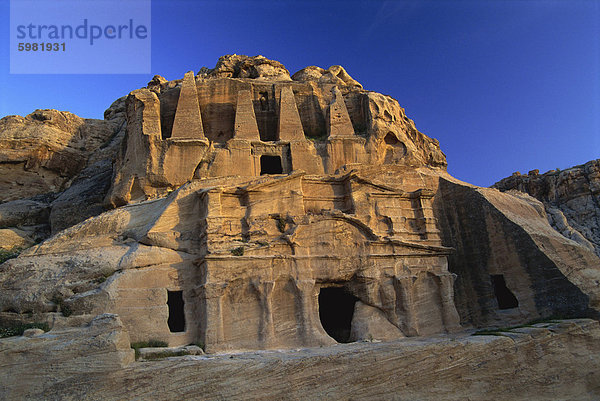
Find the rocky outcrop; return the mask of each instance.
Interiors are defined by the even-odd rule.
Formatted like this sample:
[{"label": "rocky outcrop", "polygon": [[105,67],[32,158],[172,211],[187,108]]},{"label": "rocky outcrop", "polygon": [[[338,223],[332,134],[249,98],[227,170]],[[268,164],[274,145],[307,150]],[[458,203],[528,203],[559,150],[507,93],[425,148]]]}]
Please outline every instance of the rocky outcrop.
[{"label": "rocky outcrop", "polygon": [[[147,86],[115,101],[105,113],[105,122],[91,122],[95,129],[85,135],[85,149],[64,166],[63,181],[56,191],[0,203],[0,237],[17,248],[32,246],[0,266],[0,325],[43,322],[52,326],[52,341],[68,341],[76,333],[103,338],[104,334],[91,332],[96,316],[119,315],[109,338],[120,337],[116,360],[125,363],[121,333],[134,343],[158,339],[173,348],[149,354],[166,356],[192,343],[202,345],[207,354],[226,352],[323,346],[308,363],[332,375],[329,355],[345,366],[362,366],[364,356],[380,348],[385,364],[377,366],[373,377],[389,377],[389,373],[414,369],[415,364],[398,363],[426,353],[456,355],[456,361],[431,359],[461,379],[472,364],[457,361],[463,351],[498,368],[493,352],[520,363],[553,363],[561,352],[596,352],[596,347],[574,341],[572,351],[557,350],[552,333],[560,329],[570,340],[587,329],[595,339],[598,325],[585,321],[548,330],[538,327],[509,335],[518,345],[470,339],[439,347],[430,338],[424,347],[406,337],[451,336],[469,327],[504,326],[550,317],[597,317],[600,310],[600,260],[573,231],[570,240],[549,226],[548,215],[565,230],[574,225],[526,194],[480,188],[458,181],[447,174],[445,157],[436,141],[419,132],[394,98],[363,90],[339,65],[326,70],[311,66],[290,77],[283,65],[263,57],[224,56],[214,69],[186,73],[181,80],[169,81],[156,75]],[[352,387],[355,382],[385,399],[400,382],[410,398],[421,398],[423,385],[413,387],[401,378],[383,387],[351,374],[330,391],[338,398],[368,396]],[[67,383],[87,383],[86,389],[106,390],[105,382],[118,383],[125,377],[147,381],[154,367],[119,365],[109,379],[84,375]],[[55,123],[12,117],[5,121],[28,120],[10,134],[34,125],[37,133],[56,130]],[[357,346],[358,356],[337,353],[328,346],[352,341],[370,341]],[[28,340],[6,340],[24,353],[35,345],[36,333],[27,332]],[[469,379],[457,391],[442,379],[434,394],[463,394]],[[301,358],[291,357],[285,375],[305,369]],[[54,168],[49,153],[39,162],[41,171]],[[68,141],[53,150],[57,154],[72,155]],[[575,376],[579,384],[572,394],[581,396],[586,378]],[[206,365],[181,365],[184,376]],[[518,347],[528,355],[533,348],[536,356],[519,360]],[[515,393],[495,387],[492,393],[510,397]],[[404,340],[391,347],[370,342]],[[274,362],[269,359],[259,369],[267,373]],[[53,382],[44,388],[58,391],[62,385]],[[400,344],[419,348],[414,355]],[[222,393],[235,397],[250,391]],[[20,149],[16,141],[6,154]],[[55,347],[49,341],[38,347]],[[495,380],[483,374],[490,386]],[[27,395],[37,396],[37,386]],[[548,380],[540,370],[539,380]]]},{"label": "rocky outcrop", "polygon": [[25,249],[42,240],[48,237],[51,231],[49,221],[51,207],[50,205],[56,195],[48,194],[50,195],[41,195],[27,199],[23,199],[0,203],[0,247],[5,250],[18,249]]},{"label": "rocky outcrop", "polygon": [[24,249],[42,241],[51,235],[107,210],[104,203],[104,199],[110,187],[112,175],[112,164],[110,160],[104,159],[84,169],[73,179],[67,189],[59,193],[49,193],[29,198],[16,200],[0,203],[0,247],[7,249]]},{"label": "rocky outcrop", "polygon": [[290,81],[290,75],[288,70],[278,61],[268,59],[260,55],[252,57],[234,54],[220,57],[215,67],[211,69],[204,67],[199,71],[198,76],[210,78],[237,78],[262,79],[282,81]]},{"label": "rocky outcrop", "polygon": [[56,233],[64,229],[72,226],[90,217],[98,215],[107,210],[104,203],[104,199],[111,185],[112,171],[112,164],[110,159],[103,159],[91,165],[85,169],[73,180],[71,185],[57,197],[50,205],[50,209],[49,222],[52,233]]},{"label": "rocky outcrop", "polygon": [[10,116],[0,119],[0,184],[3,190],[0,199],[0,237],[3,249],[24,249],[63,229],[104,211],[104,198],[109,188],[112,175],[112,159],[123,138],[126,123],[123,111],[124,99],[119,99],[105,112],[106,120],[83,119],[70,113],[53,110],[37,110],[26,117]]},{"label": "rocky outcrop", "polygon": [[[574,320],[541,324],[479,336],[460,335],[443,338],[405,339],[385,343],[365,342],[299,350],[205,356],[171,357],[119,367],[100,352],[109,347],[91,348],[85,353],[65,352],[66,346],[53,348],[53,352],[37,354],[30,351],[45,350],[54,331],[35,338],[22,337],[0,341],[0,369],[8,374],[0,384],[0,391],[10,399],[51,400],[118,400],[129,398],[173,400],[192,399],[264,400],[269,399],[322,399],[325,393],[327,398],[360,400],[389,399],[462,401],[487,399],[543,401],[556,399],[590,401],[600,398],[600,329],[597,322],[588,320]],[[76,349],[90,333],[80,329],[81,337],[75,337],[57,330],[53,342],[64,344],[71,339],[78,341],[69,350]],[[86,355],[100,358],[94,365],[81,365]],[[19,355],[19,361],[29,363],[6,364],[19,351],[29,351]]]},{"label": "rocky outcrop", "polygon": [[600,158],[582,165],[563,170],[552,170],[540,175],[538,170],[534,170],[525,175],[517,173],[498,182],[492,186],[503,191],[516,190],[524,192],[543,202],[550,222],[555,229],[563,235],[594,251],[600,256]]},{"label": "rocky outcrop", "polygon": [[479,188],[448,178],[442,178],[439,185],[438,199],[435,204],[439,212],[442,244],[454,246],[455,251],[449,258],[449,270],[457,275],[455,291],[455,300],[462,324],[478,326],[508,325],[547,316],[574,316],[597,315],[600,310],[600,261],[594,253],[579,244],[560,235],[549,224],[542,203],[522,193],[502,193],[495,189]]},{"label": "rocky outcrop", "polygon": [[0,227],[23,226],[35,226],[47,223],[49,216],[49,205],[52,201],[53,197],[42,195],[39,196],[7,202],[0,204]]},{"label": "rocky outcrop", "polygon": [[4,117],[0,122],[0,184],[3,188],[0,201],[8,201],[53,192],[60,192],[69,186],[70,182],[86,165],[90,156],[98,151],[106,141],[114,135],[118,127],[114,123],[99,120],[83,119],[70,113],[53,110],[37,110],[25,117],[15,116]]},{"label": "rocky outcrop", "polygon": [[316,66],[309,66],[295,73],[291,78],[295,81],[299,81],[303,82],[308,81],[315,81],[319,83],[333,84],[337,86],[347,86],[362,89],[362,85],[351,77],[342,66],[336,65],[330,67],[326,70]]},{"label": "rocky outcrop", "polygon": [[[36,329],[25,333],[26,336],[0,339],[0,369],[4,378],[0,384],[0,393],[3,399],[23,399],[56,397],[43,394],[48,387],[63,387],[66,393],[71,386],[67,383],[79,377],[94,377],[108,384],[113,373],[120,371],[134,361],[134,351],[130,346],[130,340],[118,317],[110,314],[104,314],[96,317],[88,324],[82,327],[56,327],[48,333]],[[65,399],[76,396],[63,394],[57,398]]]}]

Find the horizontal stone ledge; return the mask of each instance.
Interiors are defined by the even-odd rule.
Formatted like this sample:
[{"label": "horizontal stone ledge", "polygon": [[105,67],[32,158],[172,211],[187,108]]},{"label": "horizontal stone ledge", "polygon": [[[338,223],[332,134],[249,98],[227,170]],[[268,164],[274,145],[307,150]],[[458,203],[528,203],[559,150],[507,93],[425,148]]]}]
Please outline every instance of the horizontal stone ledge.
[{"label": "horizontal stone ledge", "polygon": [[328,201],[343,200],[347,200],[351,198],[351,195],[347,194],[346,195],[336,196],[322,196],[324,197],[316,196],[307,196],[305,195],[301,197],[305,201]]},{"label": "horizontal stone ledge", "polygon": [[267,141],[259,140],[261,141],[255,140],[250,140],[251,144],[254,145],[258,146],[265,145],[270,147],[285,146],[290,144],[290,141],[279,140],[271,141]]},{"label": "horizontal stone ledge", "polygon": [[338,136],[330,137],[327,138],[326,142],[331,143],[347,142],[347,141],[360,143],[363,144],[366,142],[366,138],[357,135],[352,133],[342,135]]},{"label": "horizontal stone ledge", "polygon": [[176,138],[170,137],[172,138],[167,138],[166,141],[171,144],[192,145],[198,145],[209,146],[210,142],[208,139],[188,138],[182,138],[180,137]]},{"label": "horizontal stone ledge", "polygon": [[[196,260],[196,263],[200,263],[204,260],[267,260],[280,259],[299,260],[322,259],[338,260],[340,261],[348,259],[354,259],[357,257],[351,256],[346,256],[346,257],[331,255],[285,255],[278,254],[274,255],[207,255]],[[446,256],[450,253],[442,252],[436,253],[401,254],[371,254],[365,255],[361,258],[390,258],[399,257],[412,258],[433,257]]]},{"label": "horizontal stone ledge", "polygon": [[202,355],[204,354],[203,350],[199,347],[195,345],[186,345],[188,346],[172,347],[155,347],[139,348],[139,352],[140,360],[152,360],[188,355]]}]

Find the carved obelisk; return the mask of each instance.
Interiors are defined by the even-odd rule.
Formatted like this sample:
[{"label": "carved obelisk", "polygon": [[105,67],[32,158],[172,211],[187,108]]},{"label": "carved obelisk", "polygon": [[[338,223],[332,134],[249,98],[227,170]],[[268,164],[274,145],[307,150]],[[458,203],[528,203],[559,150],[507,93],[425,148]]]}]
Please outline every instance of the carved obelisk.
[{"label": "carved obelisk", "polygon": [[340,90],[336,87],[332,88],[333,98],[328,110],[328,122],[327,126],[329,137],[332,138],[353,137],[355,134],[349,114],[347,110],[343,96]]},{"label": "carved obelisk", "polygon": [[171,137],[175,139],[206,139],[203,129],[201,114],[195,80],[193,71],[189,71],[184,76],[179,96]]},{"label": "carved obelisk", "polygon": [[278,126],[278,139],[284,141],[302,141],[306,140],[299,113],[297,107],[294,94],[290,85],[282,88],[280,96],[279,121]]},{"label": "carved obelisk", "polygon": [[257,123],[253,105],[251,92],[248,90],[240,90],[238,94],[235,119],[234,132],[234,139],[255,140],[260,140],[260,136]]}]

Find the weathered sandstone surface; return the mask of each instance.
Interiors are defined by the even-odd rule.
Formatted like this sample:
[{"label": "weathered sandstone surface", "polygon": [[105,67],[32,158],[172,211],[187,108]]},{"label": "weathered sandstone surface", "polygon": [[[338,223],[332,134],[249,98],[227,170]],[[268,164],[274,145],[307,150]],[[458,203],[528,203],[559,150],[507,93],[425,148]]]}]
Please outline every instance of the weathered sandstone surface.
[{"label": "weathered sandstone surface", "polygon": [[15,116],[4,117],[0,121],[0,182],[3,190],[0,196],[0,200],[4,202],[52,192],[60,192],[70,185],[70,181],[88,164],[88,160],[103,147],[115,133],[118,128],[114,122],[79,118],[71,113],[52,110],[37,110],[25,117]]},{"label": "weathered sandstone surface", "polygon": [[[532,318],[537,314],[544,316],[575,316],[586,315],[596,316],[600,308],[600,261],[592,251],[565,237],[551,227],[541,202],[523,193],[502,193],[495,189],[476,187],[450,179],[441,179],[440,190],[444,200],[441,204],[440,223],[443,238],[456,249],[449,257],[449,270],[456,274],[455,301],[463,322],[478,326],[489,325],[516,324]],[[501,295],[499,285],[509,290]],[[511,302],[519,303],[516,308]]]},{"label": "weathered sandstone surface", "polygon": [[130,347],[129,338],[120,321],[115,315],[104,314],[96,317],[88,324],[81,327],[56,327],[49,332],[30,330],[25,336],[0,339],[0,368],[2,372],[2,381],[0,381],[0,398],[8,400],[55,397],[59,399],[66,399],[56,394],[52,396],[45,394],[46,388],[61,387],[68,392],[68,386],[64,382],[79,376],[95,376],[101,381],[108,381],[111,373],[123,369],[134,361],[134,351]]},{"label": "weathered sandstone surface", "polygon": [[[256,390],[254,376],[298,378],[285,381],[290,399],[323,397],[394,398],[397,391],[412,399],[431,399],[445,391],[450,399],[489,391],[497,398],[515,398],[515,387],[502,388],[491,372],[499,368],[531,386],[530,399],[539,396],[540,383],[551,383],[566,398],[590,398],[597,393],[598,350],[588,339],[598,337],[597,323],[584,320],[494,339],[454,336],[472,327],[503,327],[551,317],[597,317],[600,310],[600,260],[589,245],[552,227],[543,204],[527,194],[475,187],[449,176],[438,142],[419,132],[394,98],[365,90],[341,67],[308,67],[291,76],[281,63],[263,57],[223,56],[215,68],[186,73],[181,80],[169,81],[157,75],[147,85],[112,103],[103,121],[83,120],[64,112],[44,111],[51,119],[8,117],[2,120],[12,140],[4,158],[39,160],[29,171],[26,162],[7,163],[28,178],[32,191],[8,183],[0,210],[0,240],[4,249],[26,248],[19,256],[0,264],[0,327],[42,321],[53,329],[48,333],[1,341],[0,366],[25,366],[29,347],[57,347],[72,336],[83,336],[57,360],[73,353],[86,360],[86,338],[105,324],[112,340],[98,348],[113,371],[109,375],[72,374],[64,381],[43,381],[29,391],[8,380],[11,397],[43,394],[56,398],[60,387],[73,386],[64,396],[98,398],[105,386],[107,399],[117,398],[120,387],[133,386],[141,398],[156,397],[181,398],[182,393],[218,394],[231,399]],[[166,362],[130,362],[127,342],[144,342],[158,340],[173,348],[198,344],[208,353],[324,347],[299,353],[249,354],[244,357],[192,357]],[[570,388],[556,365],[547,373],[540,366],[564,358],[564,372],[569,372],[586,355]],[[265,398],[281,398],[281,387],[262,380],[255,382],[272,388]],[[179,372],[177,380],[162,380],[162,368]],[[437,364],[445,366],[438,375],[417,374]],[[531,364],[535,380],[516,367]],[[330,374],[332,388],[314,385]],[[2,364],[2,358],[14,358],[14,349],[24,359]],[[428,376],[435,386],[414,386]],[[368,341],[348,348],[335,344]],[[508,358],[511,364],[502,365],[496,354]],[[392,381],[391,371],[406,375]],[[52,180],[38,178],[53,170]],[[375,365],[371,375],[358,373]]]},{"label": "weathered sandstone surface", "polygon": [[37,110],[25,117],[9,116],[0,120],[0,200],[0,249],[26,248],[69,226],[106,210],[104,206],[104,198],[109,188],[112,174],[112,156],[121,142],[125,132],[126,120],[122,111],[123,99],[119,99],[107,111],[105,120],[83,119],[70,113],[53,110]]},{"label": "weathered sandstone surface", "polygon": [[[466,334],[406,339],[389,342],[363,342],[325,347],[202,356],[187,356],[123,365],[134,352],[123,343],[123,333],[116,324],[109,325],[110,317],[102,316],[102,325],[94,321],[91,326],[80,329],[78,335],[74,330],[56,329],[43,335],[0,340],[0,368],[9,375],[0,384],[0,391],[8,399],[55,400],[146,400],[150,399],[173,400],[189,399],[208,400],[315,400],[324,399],[383,400],[485,400],[492,399],[515,400],[597,400],[600,396],[600,329],[596,321],[582,319],[534,325],[491,335],[473,336]],[[49,378],[42,384],[38,379],[42,372]],[[78,346],[85,346],[86,352],[77,351]],[[81,334],[97,336],[93,338],[82,338]],[[34,353],[38,358],[25,358]],[[106,328],[99,333],[97,326]]]},{"label": "weathered sandstone surface", "polygon": [[554,170],[541,174],[535,169],[525,176],[517,173],[498,182],[494,186],[502,191],[517,190],[528,194],[543,202],[551,225],[558,231],[565,236],[596,252],[600,257],[600,159],[564,170]]}]

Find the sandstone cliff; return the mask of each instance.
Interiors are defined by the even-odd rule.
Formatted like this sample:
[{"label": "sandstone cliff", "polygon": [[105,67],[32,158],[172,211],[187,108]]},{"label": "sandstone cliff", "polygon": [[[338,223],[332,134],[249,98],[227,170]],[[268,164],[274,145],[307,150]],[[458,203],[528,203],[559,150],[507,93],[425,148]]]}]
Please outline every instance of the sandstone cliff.
[{"label": "sandstone cliff", "polygon": [[[549,225],[542,203],[522,193],[502,193],[494,189],[475,187],[450,178],[444,178],[439,181],[443,201],[438,204],[440,208],[440,226],[445,244],[452,244],[456,251],[449,257],[449,269],[458,276],[455,291],[455,301],[463,323],[478,326],[523,322],[524,314],[532,318],[531,312],[536,311],[543,316],[580,316],[590,314],[597,317],[600,310],[600,261],[595,254],[578,243],[562,236]],[[587,311],[588,307],[592,307],[595,311]]]},{"label": "sandstone cliff", "polygon": [[[437,141],[419,132],[395,99],[381,94],[366,91],[340,66],[333,66],[326,70],[316,67],[308,67],[289,77],[289,73],[280,63],[257,56],[252,58],[234,55],[222,57],[214,69],[203,68],[197,76],[190,71],[183,80],[168,81],[156,75],[146,88],[131,92],[127,99],[128,133],[123,151],[117,159],[113,184],[107,201],[115,206],[135,201],[159,197],[192,179],[233,175],[250,177],[260,175],[260,156],[280,156],[283,174],[300,169],[310,174],[333,174],[344,165],[355,164],[428,166],[445,169],[446,161]],[[271,142],[270,146],[251,146],[252,141]]]},{"label": "sandstone cliff", "polygon": [[83,119],[70,113],[53,110],[37,110],[26,117],[8,116],[0,120],[0,185],[2,189],[0,196],[0,249],[25,248],[46,238],[51,234],[105,210],[102,201],[109,188],[112,169],[111,160],[124,135],[125,117],[118,109],[123,100],[119,100],[109,109],[105,120]]},{"label": "sandstone cliff", "polygon": [[[6,183],[6,197],[0,205],[0,238],[5,249],[26,248],[19,256],[0,264],[0,326],[42,322],[52,328],[51,334],[3,341],[1,369],[28,365],[19,353],[26,350],[61,349],[57,337],[103,336],[98,356],[117,372],[90,380],[87,358],[80,359],[86,382],[100,393],[107,382],[135,375],[143,383],[159,365],[144,367],[132,362],[125,342],[159,340],[175,347],[197,342],[209,353],[325,346],[358,341],[400,341],[418,346],[406,338],[448,335],[474,327],[509,326],[552,317],[598,317],[600,310],[600,260],[590,244],[572,231],[556,232],[556,212],[527,194],[475,187],[449,176],[438,142],[419,132],[394,98],[366,90],[340,66],[306,68],[292,75],[278,62],[263,57],[223,56],[214,68],[185,73],[183,79],[170,81],[156,75],[147,86],[115,101],[105,113],[105,121],[84,120],[65,112],[46,111],[0,120],[0,161],[8,176],[23,175],[24,185],[16,179]],[[517,339],[525,351],[547,346],[549,356],[522,360],[532,365],[564,356],[554,342],[577,337],[570,328],[562,337],[534,330]],[[581,196],[568,203],[573,216],[597,199],[594,177],[598,167],[589,167],[586,173],[568,175]],[[599,353],[586,339],[583,346],[575,341],[573,353],[586,349],[594,355],[575,392],[558,386],[566,394],[591,396],[598,386],[585,393]],[[468,349],[478,361],[496,349],[497,342],[467,341],[455,349],[457,355]],[[367,398],[372,390],[384,397],[396,391],[366,384],[358,398]],[[514,394],[495,385],[487,373],[482,373],[497,397]],[[587,335],[595,338],[598,324],[582,321]],[[338,355],[346,370],[357,361],[350,355]],[[204,364],[182,365],[182,375],[203,368]],[[331,393],[345,398],[345,382],[339,382]],[[441,348],[427,346],[414,353],[449,350],[447,344]],[[48,381],[50,387],[57,395],[64,384]],[[446,375],[436,391],[449,392]],[[8,388],[25,395],[14,378]],[[96,345],[83,342],[65,353]],[[373,344],[361,344],[359,352],[368,354]],[[427,399],[413,387],[407,395]],[[399,349],[391,367],[406,355]],[[269,358],[259,369],[279,374],[269,369]],[[500,354],[513,355],[503,342]],[[568,227],[585,223],[578,216]],[[396,346],[379,346],[384,354]],[[374,376],[389,374],[383,366]],[[540,370],[540,381],[549,378]],[[332,373],[326,362],[322,371]]]},{"label": "sandstone cliff", "polygon": [[564,170],[552,170],[540,175],[538,170],[534,170],[525,175],[517,173],[500,181],[492,186],[502,191],[517,190],[528,194],[543,202],[551,225],[559,232],[565,236],[594,251],[600,256],[600,159]]}]

